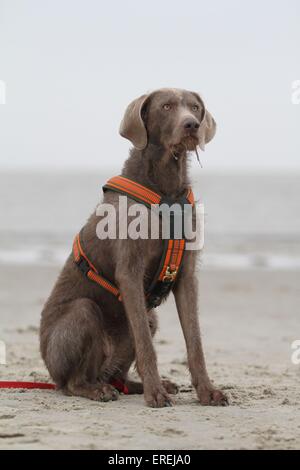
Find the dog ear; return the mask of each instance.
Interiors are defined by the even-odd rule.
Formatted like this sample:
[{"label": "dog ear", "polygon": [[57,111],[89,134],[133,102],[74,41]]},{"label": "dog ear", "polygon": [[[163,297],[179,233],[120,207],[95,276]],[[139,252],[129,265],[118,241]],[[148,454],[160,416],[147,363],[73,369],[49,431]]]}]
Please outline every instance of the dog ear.
[{"label": "dog ear", "polygon": [[140,150],[144,149],[147,145],[147,132],[142,116],[142,110],[145,103],[149,95],[145,94],[136,99],[129,104],[126,110],[123,118],[120,125],[119,132],[121,136],[131,141],[134,146],[135,147]]},{"label": "dog ear", "polygon": [[198,93],[192,92],[202,105],[203,109],[203,116],[200,124],[199,133],[199,146],[203,152],[204,150],[205,152],[205,145],[211,140],[212,140],[215,135],[216,131],[216,123],[214,119],[210,113],[206,110],[204,103],[202,99]]},{"label": "dog ear", "polygon": [[199,142],[199,146],[203,152],[205,149],[205,144],[212,140],[215,135],[216,131],[216,123],[214,119],[210,113],[205,109],[204,114],[204,116],[201,122],[199,132],[200,137]]}]

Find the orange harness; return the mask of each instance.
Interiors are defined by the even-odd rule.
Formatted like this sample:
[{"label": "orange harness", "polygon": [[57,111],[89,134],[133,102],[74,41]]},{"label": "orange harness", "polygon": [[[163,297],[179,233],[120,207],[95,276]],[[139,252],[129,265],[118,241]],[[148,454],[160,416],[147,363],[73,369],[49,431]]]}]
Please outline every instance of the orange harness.
[{"label": "orange harness", "polygon": [[[174,239],[174,217],[171,216],[170,239],[164,240],[164,249],[161,261],[157,271],[151,284],[145,295],[148,309],[157,307],[172,288],[179,272],[181,266],[186,243],[186,239]],[[122,176],[110,178],[103,188],[103,191],[111,190],[127,196],[145,205],[150,208],[155,204],[159,206],[165,203],[169,206],[178,202],[183,209],[184,204],[190,204],[194,207],[194,198],[192,190],[189,189],[184,197],[175,200],[163,197],[148,188]],[[73,255],[75,263],[83,273],[87,277],[111,293],[120,301],[122,300],[119,289],[112,283],[102,276],[85,254],[82,245],[80,238],[80,233],[75,238],[73,245]]]}]

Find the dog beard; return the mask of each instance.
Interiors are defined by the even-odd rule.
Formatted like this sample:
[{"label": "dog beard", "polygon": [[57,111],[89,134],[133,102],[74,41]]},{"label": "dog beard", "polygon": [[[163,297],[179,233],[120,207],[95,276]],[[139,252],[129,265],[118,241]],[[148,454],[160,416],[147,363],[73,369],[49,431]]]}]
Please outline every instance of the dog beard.
[{"label": "dog beard", "polygon": [[188,136],[184,136],[179,143],[172,145],[172,150],[176,152],[189,151],[194,151],[199,143],[198,137],[189,135]]}]

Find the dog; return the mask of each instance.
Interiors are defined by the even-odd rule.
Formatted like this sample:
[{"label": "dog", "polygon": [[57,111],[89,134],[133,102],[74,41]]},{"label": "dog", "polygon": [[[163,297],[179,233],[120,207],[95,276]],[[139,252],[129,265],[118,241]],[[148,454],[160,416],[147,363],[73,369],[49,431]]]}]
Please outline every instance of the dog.
[{"label": "dog", "polygon": [[[160,378],[152,339],[157,328],[157,318],[154,308],[146,310],[145,291],[153,277],[162,256],[162,244],[160,239],[98,239],[96,229],[99,218],[94,212],[81,232],[81,241],[87,256],[102,273],[117,285],[121,293],[121,301],[82,274],[75,262],[71,253],[42,311],[40,330],[40,344],[41,354],[48,370],[58,389],[67,394],[102,401],[117,400],[119,393],[113,383],[123,383],[128,394],[143,393],[146,404],[151,407],[172,406],[173,400],[169,395],[177,392],[177,386],[171,382]],[[215,135],[216,123],[197,93],[173,88],[164,88],[144,95],[134,100],[127,108],[120,127],[120,134],[131,141],[133,146],[123,168],[122,176],[150,189],[163,197],[176,199],[184,194],[189,188],[187,164],[190,152],[199,146],[203,151],[205,146]],[[186,343],[188,362],[193,386],[202,405],[227,405],[228,401],[224,393],[214,387],[207,373],[201,340],[198,313],[197,279],[195,273],[196,251],[185,251],[180,271],[172,288],[181,325]],[[112,191],[105,191],[103,203],[112,204],[118,212],[118,194]],[[128,372],[134,361],[142,383],[129,380]],[[128,207],[136,202],[128,196]]]}]

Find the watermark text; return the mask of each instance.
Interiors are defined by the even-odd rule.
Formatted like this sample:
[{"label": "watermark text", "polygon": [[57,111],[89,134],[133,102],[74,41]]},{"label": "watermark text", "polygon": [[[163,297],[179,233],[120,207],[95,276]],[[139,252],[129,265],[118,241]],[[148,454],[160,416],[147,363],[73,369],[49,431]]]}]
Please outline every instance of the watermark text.
[{"label": "watermark text", "polygon": [[129,204],[126,196],[119,196],[118,205],[106,203],[99,204],[96,210],[96,214],[100,219],[96,227],[96,234],[99,239],[129,239],[133,240],[142,239],[184,239],[187,241],[186,246],[186,250],[199,250],[203,248],[204,242],[204,208],[203,204],[196,204],[194,207],[190,204],[183,204],[176,203],[168,204],[164,203],[159,205],[155,204],[149,209],[144,205],[139,203]]},{"label": "watermark text", "polygon": [[299,365],[300,363],[300,340],[295,340],[291,345],[292,350],[293,348],[293,352],[291,356],[291,362],[295,365]]},{"label": "watermark text", "polygon": [[6,363],[6,345],[4,341],[0,340],[0,365],[5,365]]},{"label": "watermark text", "polygon": [[0,105],[6,103],[6,84],[4,80],[0,80]]},{"label": "watermark text", "polygon": [[293,80],[291,88],[292,88],[291,99],[292,104],[299,105],[300,103],[300,80]]}]

